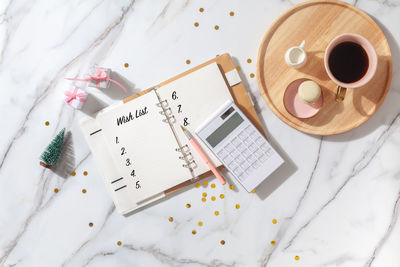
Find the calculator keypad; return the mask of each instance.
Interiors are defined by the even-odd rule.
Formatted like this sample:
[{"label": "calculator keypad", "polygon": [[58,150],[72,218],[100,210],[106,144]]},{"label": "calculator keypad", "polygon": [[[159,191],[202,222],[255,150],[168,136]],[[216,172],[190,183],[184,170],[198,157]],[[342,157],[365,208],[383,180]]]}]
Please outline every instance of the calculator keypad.
[{"label": "calculator keypad", "polygon": [[245,129],[241,130],[240,133],[230,139],[232,140],[227,140],[227,143],[217,154],[224,164],[224,165],[228,167],[240,181],[244,181],[250,174],[256,170],[271,156],[273,152],[266,141],[256,129],[249,124]]}]

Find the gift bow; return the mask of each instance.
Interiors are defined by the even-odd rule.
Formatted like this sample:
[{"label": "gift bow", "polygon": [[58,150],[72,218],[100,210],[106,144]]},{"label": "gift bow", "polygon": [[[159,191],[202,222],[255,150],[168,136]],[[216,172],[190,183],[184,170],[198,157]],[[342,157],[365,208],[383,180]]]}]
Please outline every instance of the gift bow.
[{"label": "gift bow", "polygon": [[87,94],[83,92],[79,93],[77,93],[79,89],[79,87],[75,86],[74,90],[72,92],[68,91],[65,91],[64,93],[66,96],[65,101],[69,106],[74,99],[75,99],[79,101],[79,102],[83,102],[87,100],[83,97]]},{"label": "gift bow", "polygon": [[100,81],[110,81],[114,83],[121,88],[126,92],[127,92],[126,88],[123,85],[116,81],[108,77],[108,70],[103,68],[96,68],[96,74],[94,75],[88,75],[88,78],[84,79],[67,78],[68,80],[81,81],[92,81],[92,80],[96,81],[96,87],[99,88],[100,86]]}]

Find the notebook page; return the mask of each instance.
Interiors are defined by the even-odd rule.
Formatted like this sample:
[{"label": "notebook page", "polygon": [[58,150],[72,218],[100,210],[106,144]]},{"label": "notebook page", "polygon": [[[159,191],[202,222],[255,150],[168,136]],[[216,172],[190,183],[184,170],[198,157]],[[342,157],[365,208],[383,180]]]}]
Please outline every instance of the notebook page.
[{"label": "notebook page", "polygon": [[176,119],[175,123],[173,124],[174,130],[182,144],[188,144],[192,154],[191,154],[196,163],[194,170],[196,176],[204,173],[210,169],[207,166],[196,152],[191,146],[186,137],[180,128],[181,125],[188,129],[195,138],[214,164],[217,166],[223,165],[206,146],[195,136],[195,130],[221,106],[229,99],[232,99],[231,95],[220,70],[216,63],[212,63],[183,77],[157,89],[158,93],[162,99],[166,99]]},{"label": "notebook page", "polygon": [[[126,180],[122,179],[115,182],[115,177],[119,177],[118,169],[114,164],[111,154],[108,148],[105,144],[104,133],[101,128],[96,119],[91,117],[85,117],[80,122],[80,126],[91,151],[96,165],[102,176],[107,189],[112,198],[118,212],[122,214],[126,214],[148,204],[150,202],[143,203],[137,204],[134,199],[134,191],[137,190],[133,187],[126,188],[129,190],[122,190],[114,191],[122,186],[126,185]],[[154,201],[164,197],[165,193],[160,193],[149,202]]]},{"label": "notebook page", "polygon": [[124,178],[128,185],[118,190],[131,190],[136,203],[162,192],[180,183],[192,178],[187,168],[182,167],[183,161],[179,158],[182,154],[176,151],[177,143],[169,124],[162,121],[166,117],[158,113],[162,110],[157,106],[158,100],[154,90],[138,98],[111,110],[107,110],[98,114],[97,119],[104,132],[104,137],[111,153],[114,163],[117,167],[119,174],[115,179]]}]

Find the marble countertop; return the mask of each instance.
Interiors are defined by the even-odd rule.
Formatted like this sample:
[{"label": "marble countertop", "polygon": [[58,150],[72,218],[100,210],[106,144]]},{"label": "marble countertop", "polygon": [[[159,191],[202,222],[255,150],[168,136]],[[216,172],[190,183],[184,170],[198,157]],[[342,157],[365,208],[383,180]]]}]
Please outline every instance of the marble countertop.
[{"label": "marble countertop", "polygon": [[[166,0],[146,1],[142,0],[94,1],[6,0],[0,2],[0,80],[2,96],[0,100],[1,125],[0,156],[0,266],[284,266],[400,266],[400,148],[400,103],[399,46],[400,0],[357,0],[349,2],[371,15],[382,27],[391,47],[393,58],[393,78],[391,88],[383,105],[371,119],[355,130],[338,136],[316,137],[298,132],[278,119],[267,106],[260,95],[256,79],[250,77],[255,73],[258,44],[269,25],[285,10],[301,1],[289,0],[249,1],[237,0],[211,1]],[[87,115],[63,104],[63,92],[69,84],[64,78],[82,75],[93,63],[109,67],[128,80],[133,94],[225,52],[231,53],[240,69],[240,74],[255,103],[256,110],[274,147],[281,152],[287,163],[257,189],[255,194],[249,194],[233,180],[228,179],[233,188],[221,186],[215,178],[207,179],[208,185],[193,187],[128,217],[121,216],[116,212],[78,125],[79,118]],[[71,164],[74,175],[68,170],[50,171],[39,166],[39,155],[62,127],[67,127],[74,158]],[[120,92],[103,92],[93,89],[93,93],[107,105],[123,98]],[[207,193],[207,202],[201,203],[203,192]]]}]

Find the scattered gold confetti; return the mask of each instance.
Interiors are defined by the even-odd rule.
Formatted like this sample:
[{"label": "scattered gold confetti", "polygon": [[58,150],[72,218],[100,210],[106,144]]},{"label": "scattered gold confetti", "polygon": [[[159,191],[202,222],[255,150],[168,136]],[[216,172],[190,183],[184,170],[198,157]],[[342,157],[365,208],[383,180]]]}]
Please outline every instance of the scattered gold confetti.
[{"label": "scattered gold confetti", "polygon": [[277,219],[273,219],[272,222],[274,224],[278,223],[277,222]]},{"label": "scattered gold confetti", "polygon": [[196,185],[195,183],[195,187],[198,188],[200,187],[200,184],[197,183]]},{"label": "scattered gold confetti", "polygon": [[211,198],[212,201],[215,201],[216,199],[215,195],[214,197],[213,195]]},{"label": "scattered gold confetti", "polygon": [[229,14],[230,16],[234,16],[234,12],[232,10]]},{"label": "scattered gold confetti", "polygon": [[242,69],[240,68],[242,67],[238,66],[236,67],[237,71],[240,71]]},{"label": "scattered gold confetti", "polygon": [[93,227],[93,223],[91,221],[89,224],[89,227]]},{"label": "scattered gold confetti", "polygon": [[206,186],[208,185],[208,182],[207,181],[203,181],[203,185]]},{"label": "scattered gold confetti", "polygon": [[229,185],[229,189],[233,190],[234,188],[234,186],[233,185]]},{"label": "scattered gold confetti", "polygon": [[220,198],[223,199],[224,199],[224,194],[220,194]]},{"label": "scattered gold confetti", "polygon": [[271,245],[275,245],[276,243],[273,239],[270,243]]},{"label": "scattered gold confetti", "polygon": [[200,8],[199,10],[200,12],[204,12],[204,8]]},{"label": "scattered gold confetti", "polygon": [[200,227],[203,226],[203,222],[201,221],[199,221],[198,224]]},{"label": "scattered gold confetti", "polygon": [[121,240],[120,242],[119,240],[117,243],[118,246],[121,246],[122,244]]},{"label": "scattered gold confetti", "polygon": [[190,208],[192,206],[189,204],[190,203],[186,204],[186,208]]},{"label": "scattered gold confetti", "polygon": [[250,59],[251,58],[247,59],[247,63],[251,63],[253,61]]},{"label": "scattered gold confetti", "polygon": [[55,193],[58,193],[59,191],[58,187],[57,189],[56,187],[54,190]]},{"label": "scattered gold confetti", "polygon": [[219,30],[219,26],[217,25],[215,25],[214,29],[217,30]]},{"label": "scattered gold confetti", "polygon": [[199,25],[198,21],[197,23],[196,21],[194,24],[195,27],[198,27]]},{"label": "scattered gold confetti", "polygon": [[82,189],[82,193],[84,194],[88,191],[86,189]]},{"label": "scattered gold confetti", "polygon": [[206,198],[202,198],[202,202],[206,202]]},{"label": "scattered gold confetti", "polygon": [[196,230],[192,230],[192,234],[195,235],[197,233]]},{"label": "scattered gold confetti", "polygon": [[250,192],[254,194],[255,192],[255,190],[253,190]]},{"label": "scattered gold confetti", "polygon": [[46,126],[49,126],[50,124],[49,120],[48,122],[47,120],[45,123]]},{"label": "scattered gold confetti", "polygon": [[174,220],[173,217],[169,217],[168,221],[169,220],[170,222],[174,222],[172,221]]},{"label": "scattered gold confetti", "polygon": [[128,68],[129,66],[128,62],[127,64],[126,62],[124,65],[125,68]]},{"label": "scattered gold confetti", "polygon": [[211,188],[215,188],[217,186],[214,184],[215,183],[211,184]]},{"label": "scattered gold confetti", "polygon": [[73,176],[77,175],[76,174],[76,172],[74,171],[70,174]]},{"label": "scattered gold confetti", "polygon": [[301,258],[299,256],[295,256],[294,258],[295,260],[299,260]]},{"label": "scattered gold confetti", "polygon": [[202,194],[203,197],[206,197],[207,195],[206,191],[205,193],[204,191]]},{"label": "scattered gold confetti", "polygon": [[86,172],[85,170],[83,173],[84,176],[87,176],[88,174],[87,170]]},{"label": "scattered gold confetti", "polygon": [[254,78],[256,76],[252,73],[250,73],[250,78]]},{"label": "scattered gold confetti", "polygon": [[186,64],[190,64],[192,62],[189,60],[190,59],[186,60]]},{"label": "scattered gold confetti", "polygon": [[221,245],[225,245],[225,241],[223,240],[221,240],[220,243]]},{"label": "scattered gold confetti", "polygon": [[219,211],[215,211],[214,213],[216,217],[217,216],[219,215]]},{"label": "scattered gold confetti", "polygon": [[239,206],[241,205],[237,204],[235,205],[236,209],[239,209],[241,207]]}]

